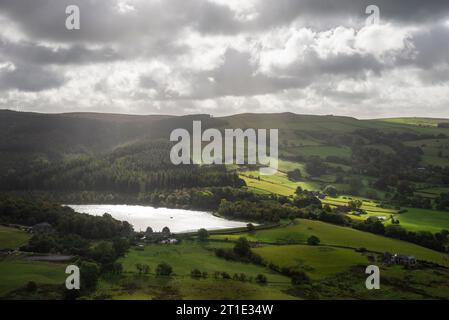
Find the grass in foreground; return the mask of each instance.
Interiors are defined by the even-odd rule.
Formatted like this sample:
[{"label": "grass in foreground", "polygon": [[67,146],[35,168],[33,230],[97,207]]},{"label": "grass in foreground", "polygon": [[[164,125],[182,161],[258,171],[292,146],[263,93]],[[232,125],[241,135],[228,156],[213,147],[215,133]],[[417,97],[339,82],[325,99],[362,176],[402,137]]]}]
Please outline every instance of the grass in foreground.
[{"label": "grass in foreground", "polygon": [[[173,267],[174,276],[168,279],[158,278],[151,274],[146,277],[141,276],[140,285],[136,286],[132,285],[132,290],[124,290],[122,284],[114,293],[113,298],[124,299],[139,297],[148,299],[158,298],[159,294],[167,298],[170,291],[175,292],[178,298],[187,299],[289,299],[294,298],[282,292],[291,286],[289,278],[273,272],[265,267],[251,264],[229,261],[216,257],[212,249],[219,247],[232,247],[231,243],[214,243],[202,244],[195,241],[184,241],[178,245],[146,245],[143,250],[131,249],[127,256],[121,259],[127,280],[132,282],[135,277],[139,278],[135,265],[139,263],[149,265],[153,274],[158,263],[165,262]],[[268,285],[260,285],[254,282],[242,282],[234,280],[214,279],[214,272],[227,272],[231,277],[235,274],[243,273],[248,277],[254,278],[259,274],[264,274],[268,280]],[[208,273],[208,278],[198,280],[190,278],[190,273],[194,268]]]},{"label": "grass in foreground", "polygon": [[32,281],[38,284],[63,284],[67,276],[65,272],[66,265],[62,264],[31,261],[27,261],[23,256],[16,256],[12,257],[5,257],[0,259],[0,297],[5,295],[9,292],[26,286],[29,281]]}]

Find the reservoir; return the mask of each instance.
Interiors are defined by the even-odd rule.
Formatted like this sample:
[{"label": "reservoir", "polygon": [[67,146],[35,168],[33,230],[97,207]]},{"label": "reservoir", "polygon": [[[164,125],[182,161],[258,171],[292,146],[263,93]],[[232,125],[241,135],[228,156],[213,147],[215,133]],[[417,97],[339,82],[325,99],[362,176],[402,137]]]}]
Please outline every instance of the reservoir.
[{"label": "reservoir", "polygon": [[227,229],[232,228],[245,227],[248,222],[233,221],[218,217],[209,212],[178,209],[156,208],[147,206],[127,205],[66,205],[79,213],[86,213],[91,215],[100,216],[107,212],[114,218],[121,221],[127,221],[133,225],[135,231],[145,231],[147,227],[151,227],[156,232],[161,231],[166,225],[173,233],[196,231],[201,228],[209,230]]}]

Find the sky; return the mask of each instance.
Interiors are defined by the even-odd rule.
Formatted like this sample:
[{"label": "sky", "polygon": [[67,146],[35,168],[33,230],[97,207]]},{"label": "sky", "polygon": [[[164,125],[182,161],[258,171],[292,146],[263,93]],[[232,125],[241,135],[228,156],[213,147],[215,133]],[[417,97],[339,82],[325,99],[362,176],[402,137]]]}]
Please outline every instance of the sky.
[{"label": "sky", "polygon": [[[293,112],[303,114],[329,114],[368,118],[420,116],[449,118],[449,2],[443,0],[190,0],[0,0],[0,109],[53,113],[74,112],[93,112],[176,115],[205,113],[220,116],[247,112],[256,113]],[[80,30],[66,29],[66,8],[76,4],[80,10]],[[378,22],[366,9],[370,5],[375,5],[381,10]]]}]

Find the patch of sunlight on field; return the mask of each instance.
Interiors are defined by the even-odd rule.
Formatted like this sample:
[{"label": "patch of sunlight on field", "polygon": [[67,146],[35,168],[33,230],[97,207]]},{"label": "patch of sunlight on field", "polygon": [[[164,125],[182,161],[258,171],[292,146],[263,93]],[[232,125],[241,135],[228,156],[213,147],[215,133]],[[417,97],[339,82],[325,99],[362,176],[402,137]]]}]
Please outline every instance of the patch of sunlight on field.
[{"label": "patch of sunlight on field", "polygon": [[259,175],[258,171],[244,171],[239,173],[240,177],[246,182],[247,186],[260,190],[281,195],[287,196],[294,195],[297,187],[299,186],[304,189],[311,190],[317,190],[321,189],[320,184],[313,182],[302,182],[304,181],[296,182],[290,181],[284,173],[278,173],[274,175],[270,176],[265,176]]},{"label": "patch of sunlight on field", "polygon": [[409,230],[414,231],[429,231],[433,233],[437,233],[444,229],[449,230],[449,212],[433,210],[413,208],[404,208],[408,212],[396,215],[395,214],[395,218],[399,219],[401,226]]},{"label": "patch of sunlight on field", "polygon": [[423,118],[389,118],[387,119],[383,119],[379,120],[382,121],[392,123],[411,125],[416,126],[420,126],[437,127],[438,123],[444,122],[448,122],[448,120],[446,119]]},{"label": "patch of sunlight on field", "polygon": [[283,160],[278,160],[278,164],[279,170],[285,173],[289,171],[292,171],[296,169],[299,169],[304,176],[306,174],[305,169],[305,165],[302,163],[294,162]]},{"label": "patch of sunlight on field", "polygon": [[368,215],[364,215],[364,217],[374,216],[378,215],[379,216],[388,216],[392,214],[396,214],[397,210],[389,208],[385,208],[379,207],[377,203],[364,199],[355,197],[346,198],[346,199],[340,197],[336,198],[327,197],[321,201],[324,204],[328,204],[334,206],[343,206],[348,205],[352,198],[354,200],[360,200],[363,202],[362,209],[368,212]]},{"label": "patch of sunlight on field", "polygon": [[219,239],[224,239],[233,240],[241,236],[245,236],[252,241],[258,241],[271,244],[297,244],[306,243],[307,238],[314,235],[320,238],[322,245],[340,246],[350,248],[365,248],[371,251],[380,252],[387,252],[410,255],[415,255],[418,259],[425,260],[445,266],[449,266],[449,261],[445,254],[410,243],[369,233],[346,227],[338,226],[318,221],[297,219],[295,224],[280,228],[257,231],[251,234],[239,235],[221,235]]},{"label": "patch of sunlight on field", "polygon": [[321,246],[295,245],[286,245],[282,246],[267,246],[254,249],[254,251],[263,257],[267,261],[281,267],[286,267],[304,271],[313,279],[320,279],[346,271],[349,267],[357,265],[365,265],[368,261],[366,257],[361,254],[349,249],[336,248]]}]

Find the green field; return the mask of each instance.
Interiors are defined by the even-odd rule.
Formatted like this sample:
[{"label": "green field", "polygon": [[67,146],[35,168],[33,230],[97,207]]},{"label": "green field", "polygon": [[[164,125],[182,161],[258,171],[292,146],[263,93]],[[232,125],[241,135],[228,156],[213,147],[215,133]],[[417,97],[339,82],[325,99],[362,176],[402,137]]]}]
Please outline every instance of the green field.
[{"label": "green field", "polygon": [[279,172],[275,175],[269,176],[261,176],[258,171],[244,171],[239,173],[241,178],[245,181],[248,187],[262,192],[269,193],[275,193],[280,195],[289,196],[294,194],[298,186],[311,190],[315,190],[319,189],[319,185],[315,183],[303,182],[295,182],[289,181],[285,173]]},{"label": "green field", "polygon": [[65,271],[66,265],[62,264],[32,261],[28,261],[22,256],[15,256],[11,257],[6,257],[0,258],[0,297],[3,296],[9,292],[26,286],[29,281],[32,281],[38,284],[64,284],[66,276]]},{"label": "green field", "polygon": [[[449,266],[447,255],[407,242],[380,236],[345,227],[338,226],[318,221],[298,219],[295,224],[285,227],[267,230],[258,231],[252,234],[244,235],[253,241],[259,241],[267,243],[277,243],[281,244],[290,243],[305,243],[308,237],[314,235],[320,238],[321,244],[325,245],[340,246],[350,248],[365,248],[372,251],[379,252],[388,252],[402,254],[413,255],[420,259],[439,264],[445,266]],[[231,235],[227,236],[223,235],[215,235],[211,238],[234,240],[239,236]]]},{"label": "green field", "polygon": [[350,249],[346,249],[321,246],[295,245],[288,245],[286,246],[266,246],[254,249],[255,252],[263,257],[267,261],[275,264],[281,267],[287,267],[305,271],[312,279],[316,280],[332,276],[345,271],[352,266],[359,265],[366,265],[368,261],[366,257]]},{"label": "green field", "polygon": [[[216,257],[212,249],[218,247],[231,247],[230,243],[217,243],[203,244],[193,241],[185,241],[178,245],[146,245],[143,250],[132,249],[125,258],[121,259],[127,277],[137,276],[136,263],[148,264],[153,273],[158,263],[165,262],[171,265],[175,274],[170,280],[166,279],[167,283],[163,285],[173,287],[183,299],[274,299],[291,299],[292,297],[281,292],[290,286],[290,279],[286,277],[271,271],[264,267],[251,264],[229,261]],[[259,274],[264,274],[267,278],[269,283],[265,287],[252,282],[243,282],[232,280],[217,280],[212,276],[216,271],[221,272],[225,271],[231,275],[243,273],[248,277],[255,277]],[[147,298],[159,293],[161,287],[156,283],[162,280],[151,275],[146,278],[146,285],[138,290]],[[199,280],[191,279],[190,273],[194,268],[209,274],[208,278]],[[114,294],[115,298],[126,299],[130,293],[119,290]]]},{"label": "green field", "polygon": [[409,230],[416,231],[429,231],[433,233],[437,233],[444,229],[449,230],[449,212],[433,210],[422,209],[414,208],[405,208],[407,212],[399,215],[395,215],[396,218],[399,219],[401,226]]},{"label": "green field", "polygon": [[275,193],[280,195],[289,196],[293,195],[295,192],[297,187],[299,186],[304,189],[311,190],[320,190],[322,187],[322,183],[315,182],[311,181],[304,181],[296,182],[290,181],[285,173],[281,172],[271,176],[261,176],[258,171],[240,171],[239,174],[241,178],[245,181],[248,187],[257,190],[267,193]]},{"label": "green field", "polygon": [[0,249],[16,249],[25,244],[26,244],[30,237],[27,233],[19,229],[0,226]]},{"label": "green field", "polygon": [[432,127],[437,127],[438,123],[445,123],[449,122],[448,119],[428,118],[424,118],[414,117],[412,118],[392,118],[382,119],[382,121],[393,123],[409,125],[417,126]]}]

